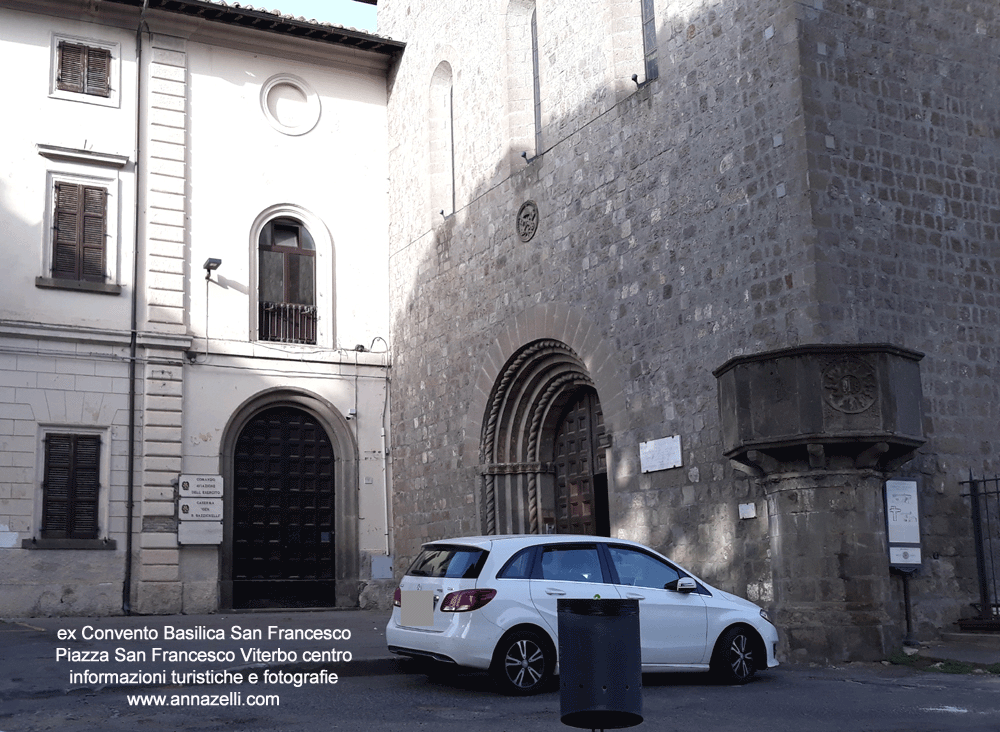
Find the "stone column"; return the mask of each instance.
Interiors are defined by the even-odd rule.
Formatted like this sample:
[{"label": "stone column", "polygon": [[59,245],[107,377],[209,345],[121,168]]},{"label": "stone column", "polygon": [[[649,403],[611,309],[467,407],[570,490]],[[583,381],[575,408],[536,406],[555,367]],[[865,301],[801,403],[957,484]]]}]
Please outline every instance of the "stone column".
[{"label": "stone column", "polygon": [[883,659],[902,636],[902,620],[892,603],[883,497],[884,481],[923,444],[919,353],[889,345],[814,345],[733,359],[716,371],[725,454],[736,468],[760,480],[768,500],[775,619],[786,651],[804,659],[834,661]]},{"label": "stone column", "polygon": [[877,660],[883,658],[901,639],[896,613],[890,611],[891,595],[882,492],[884,476],[879,471],[855,470],[775,474],[762,479],[767,494],[776,621],[784,633],[784,645],[795,654],[810,660]]}]

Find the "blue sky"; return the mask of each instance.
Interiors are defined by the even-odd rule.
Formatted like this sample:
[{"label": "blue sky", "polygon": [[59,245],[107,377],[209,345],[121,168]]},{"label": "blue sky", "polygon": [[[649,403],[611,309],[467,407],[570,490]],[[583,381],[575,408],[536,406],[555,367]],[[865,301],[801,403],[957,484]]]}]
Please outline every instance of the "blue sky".
[{"label": "blue sky", "polygon": [[376,10],[375,6],[351,0],[241,0],[241,4],[297,16],[333,23],[362,30],[374,32],[376,27],[375,20]]}]

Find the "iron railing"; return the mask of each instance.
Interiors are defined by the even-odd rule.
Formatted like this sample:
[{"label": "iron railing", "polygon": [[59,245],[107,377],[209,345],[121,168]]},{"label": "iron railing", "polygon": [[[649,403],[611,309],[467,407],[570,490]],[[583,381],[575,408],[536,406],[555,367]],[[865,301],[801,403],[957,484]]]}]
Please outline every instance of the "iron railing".
[{"label": "iron railing", "polygon": [[259,305],[258,336],[260,340],[287,343],[316,344],[317,310],[316,306],[287,303],[262,302]]},{"label": "iron railing", "polygon": [[1000,477],[976,479],[970,474],[969,480],[961,483],[970,489],[961,495],[970,496],[970,504],[976,555],[977,576],[979,588],[978,618],[960,621],[964,629],[979,629],[1000,630],[1000,563]]}]

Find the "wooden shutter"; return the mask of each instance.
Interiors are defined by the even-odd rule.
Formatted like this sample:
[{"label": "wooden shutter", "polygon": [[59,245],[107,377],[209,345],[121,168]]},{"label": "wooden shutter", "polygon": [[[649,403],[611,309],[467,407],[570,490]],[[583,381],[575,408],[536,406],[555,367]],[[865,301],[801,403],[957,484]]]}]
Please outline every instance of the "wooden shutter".
[{"label": "wooden shutter", "polygon": [[83,186],[82,224],[81,279],[103,281],[105,268],[106,192],[104,188]]},{"label": "wooden shutter", "polygon": [[86,82],[86,93],[88,94],[106,97],[110,97],[110,78],[111,54],[108,49],[89,47],[87,51]]},{"label": "wooden shutter", "polygon": [[84,45],[60,42],[59,47],[59,67],[57,77],[57,89],[83,94],[86,74],[86,63],[87,49]]},{"label": "wooden shutter", "polygon": [[100,440],[99,436],[81,435],[49,434],[45,440],[45,474],[43,484],[43,514],[41,534],[43,538],[88,539],[98,539],[98,503],[100,488]]},{"label": "wooden shutter", "polygon": [[66,42],[59,42],[59,67],[57,77],[57,89],[66,91],[106,97],[110,96],[111,53],[109,49],[92,47]]},{"label": "wooden shutter", "polygon": [[100,187],[66,183],[57,183],[55,187],[55,203],[52,270],[53,277],[94,281],[104,281],[105,267],[107,190]]}]

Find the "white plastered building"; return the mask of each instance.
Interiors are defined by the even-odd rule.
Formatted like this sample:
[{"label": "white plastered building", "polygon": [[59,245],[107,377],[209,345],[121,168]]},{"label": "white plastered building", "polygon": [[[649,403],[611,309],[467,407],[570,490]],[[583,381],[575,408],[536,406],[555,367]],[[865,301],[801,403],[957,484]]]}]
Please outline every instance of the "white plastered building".
[{"label": "white plastered building", "polygon": [[370,34],[208,0],[41,1],[4,3],[0,11],[0,61],[20,72],[8,76],[5,145],[0,152],[0,212],[5,260],[0,313],[0,616],[202,612],[241,607],[356,606],[391,578],[391,472],[387,458],[389,354],[388,331],[386,109],[388,67],[403,45]]}]

